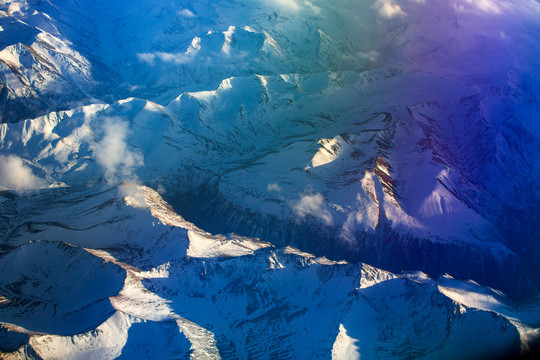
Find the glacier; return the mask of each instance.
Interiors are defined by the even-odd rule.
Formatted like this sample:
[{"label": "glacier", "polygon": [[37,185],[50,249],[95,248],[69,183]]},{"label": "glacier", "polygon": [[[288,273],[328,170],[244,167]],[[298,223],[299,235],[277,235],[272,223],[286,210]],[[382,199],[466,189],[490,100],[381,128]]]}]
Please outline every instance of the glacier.
[{"label": "glacier", "polygon": [[538,216],[540,201],[539,53],[540,5],[537,1],[399,0],[304,0],[159,1],[1,0],[0,9],[0,356],[7,359],[220,358],[444,359],[532,357],[538,351],[540,331]]}]

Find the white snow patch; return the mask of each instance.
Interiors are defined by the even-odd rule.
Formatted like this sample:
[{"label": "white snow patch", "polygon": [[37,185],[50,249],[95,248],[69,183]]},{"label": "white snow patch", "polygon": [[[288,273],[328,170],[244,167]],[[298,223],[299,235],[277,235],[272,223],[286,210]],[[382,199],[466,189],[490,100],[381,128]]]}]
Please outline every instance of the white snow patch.
[{"label": "white snow patch", "polygon": [[221,359],[215,338],[213,333],[193,322],[183,318],[181,318],[176,321],[178,326],[192,345],[191,349],[192,349],[191,359],[201,359],[216,360]]},{"label": "white snow patch", "polygon": [[226,55],[230,55],[231,47],[232,37],[236,30],[236,26],[230,26],[227,31],[223,32],[225,40],[222,47],[221,52]]},{"label": "white snow patch", "polygon": [[308,259],[311,259],[316,257],[312,254],[305,252],[302,251],[296,248],[290,246],[286,246],[284,250],[283,251],[284,254],[289,255],[289,254],[294,255]]},{"label": "white snow patch", "polygon": [[347,334],[347,331],[341,323],[339,327],[339,332],[334,343],[332,350],[332,360],[359,360],[360,356],[359,347],[355,344],[359,341],[351,337]]},{"label": "white snow patch", "polygon": [[453,300],[466,306],[484,310],[489,310],[499,312],[501,307],[505,306],[492,295],[479,293],[456,288],[451,288],[439,285],[438,287],[440,292]]},{"label": "white snow patch", "polygon": [[111,303],[115,309],[134,316],[148,320],[155,321],[162,321],[174,319],[177,317],[169,305],[169,302],[154,293],[147,290],[140,280],[136,273],[128,271],[125,280],[124,287],[118,295],[110,298]]},{"label": "white snow patch", "polygon": [[238,237],[228,238],[222,235],[213,235],[200,230],[188,230],[189,246],[187,250],[187,255],[194,258],[208,258],[231,257],[235,257],[247,255],[252,255],[256,250],[272,246],[268,243],[265,243],[252,238]]},{"label": "white snow patch", "polygon": [[269,255],[269,263],[270,261],[269,269],[275,270],[276,269],[282,269],[286,267],[280,262],[278,258],[274,252],[273,251],[270,257]]},{"label": "white snow patch", "polygon": [[30,344],[42,358],[68,359],[114,359],[121,355],[122,349],[126,343],[128,338],[128,330],[134,322],[141,321],[121,312],[117,312],[106,321],[94,330],[81,334],[73,336],[44,335],[31,337]]},{"label": "white snow patch", "polygon": [[312,166],[313,168],[327,164],[332,162],[337,159],[342,150],[344,143],[340,135],[336,137],[328,139],[322,139],[318,141],[321,146],[317,152],[312,159]]},{"label": "white snow patch", "polygon": [[361,277],[359,285],[356,289],[358,290],[367,288],[382,282],[390,280],[396,278],[396,275],[373,267],[366,264],[363,264],[361,273]]}]

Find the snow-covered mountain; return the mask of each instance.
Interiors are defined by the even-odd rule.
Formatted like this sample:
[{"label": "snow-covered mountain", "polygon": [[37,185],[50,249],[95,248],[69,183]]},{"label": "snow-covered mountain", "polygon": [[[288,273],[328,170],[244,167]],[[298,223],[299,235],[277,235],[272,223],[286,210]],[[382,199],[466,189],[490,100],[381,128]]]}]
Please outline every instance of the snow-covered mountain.
[{"label": "snow-covered mountain", "polygon": [[0,5],[0,26],[2,33],[0,44],[0,108],[1,112],[0,121],[5,122],[14,122],[46,113],[57,108],[65,108],[76,107],[84,99],[88,97],[88,88],[92,82],[91,75],[91,64],[79,53],[73,49],[73,44],[60,33],[53,20],[47,13],[41,12],[24,2],[3,1]]},{"label": "snow-covered mountain", "polygon": [[536,60],[540,47],[535,35],[540,29],[540,5],[534,1],[396,1],[302,0],[202,1],[16,1],[0,3],[0,264],[0,350],[5,358],[412,358],[485,358],[524,354],[538,343],[540,270],[538,236],[540,161],[540,69]]},{"label": "snow-covered mountain", "polygon": [[[410,357],[439,358],[443,356],[457,358],[519,353],[520,348],[535,331],[531,323],[521,323],[519,309],[509,307],[510,301],[500,292],[445,276],[436,281],[419,272],[396,275],[361,263],[353,264],[320,258],[290,247],[279,249],[267,243],[234,235],[214,236],[185,221],[154,191],[146,187],[130,185],[125,191],[130,193],[122,200],[111,186],[103,184],[82,191],[57,189],[46,195],[33,195],[34,199],[10,199],[19,206],[33,204],[32,220],[17,228],[27,228],[11,236],[13,249],[2,257],[3,278],[0,313],[3,319],[2,344],[6,358],[114,358],[118,357],[213,358],[304,358],[308,356],[342,358],[356,357],[381,358]],[[51,211],[65,214],[60,223],[42,221],[54,215]],[[528,311],[526,320],[537,322],[539,314]],[[72,239],[71,245],[60,239]],[[6,269],[15,265],[15,271]]]}]

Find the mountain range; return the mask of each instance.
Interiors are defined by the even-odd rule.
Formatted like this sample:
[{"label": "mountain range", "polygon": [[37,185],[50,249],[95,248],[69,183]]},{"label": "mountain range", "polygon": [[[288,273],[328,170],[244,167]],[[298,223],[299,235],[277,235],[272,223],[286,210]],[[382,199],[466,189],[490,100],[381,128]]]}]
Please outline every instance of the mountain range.
[{"label": "mountain range", "polygon": [[535,1],[401,0],[318,0],[144,1],[16,0],[0,2],[0,297],[0,353],[5,359],[94,358],[190,358],[475,359],[525,356],[537,349],[540,324],[539,288],[540,128],[539,3]]}]

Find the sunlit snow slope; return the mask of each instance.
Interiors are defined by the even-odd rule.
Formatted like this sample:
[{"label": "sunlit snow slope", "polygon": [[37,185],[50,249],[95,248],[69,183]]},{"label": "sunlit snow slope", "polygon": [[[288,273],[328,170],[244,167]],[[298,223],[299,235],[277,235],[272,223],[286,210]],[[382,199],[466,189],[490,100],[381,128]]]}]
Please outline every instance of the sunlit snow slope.
[{"label": "sunlit snow slope", "polygon": [[539,291],[540,85],[540,4],[536,1],[401,0],[103,1],[62,0],[30,1],[0,1],[0,355],[5,358],[215,358],[454,359],[525,355],[537,346],[540,324]]}]

